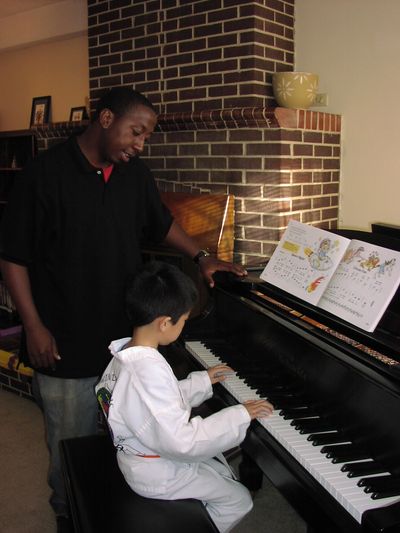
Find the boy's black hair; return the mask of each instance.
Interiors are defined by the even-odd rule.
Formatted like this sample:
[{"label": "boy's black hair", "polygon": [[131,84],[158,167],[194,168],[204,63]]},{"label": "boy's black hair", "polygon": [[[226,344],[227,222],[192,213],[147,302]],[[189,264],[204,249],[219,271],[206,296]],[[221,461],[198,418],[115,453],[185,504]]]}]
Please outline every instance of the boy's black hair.
[{"label": "boy's black hair", "polygon": [[181,316],[192,309],[198,297],[198,293],[193,281],[176,266],[158,261],[149,261],[142,266],[128,283],[126,294],[126,308],[127,314],[133,328],[149,324],[159,317],[164,316],[171,317],[173,325],[177,322]]},{"label": "boy's black hair", "polygon": [[125,87],[114,87],[103,94],[97,103],[95,112],[92,119],[94,122],[99,117],[100,113],[103,109],[109,109],[116,115],[121,116],[130,111],[134,106],[142,105],[147,107],[156,113],[154,106],[148,99],[148,98],[141,93],[132,89],[132,88],[124,86]]}]

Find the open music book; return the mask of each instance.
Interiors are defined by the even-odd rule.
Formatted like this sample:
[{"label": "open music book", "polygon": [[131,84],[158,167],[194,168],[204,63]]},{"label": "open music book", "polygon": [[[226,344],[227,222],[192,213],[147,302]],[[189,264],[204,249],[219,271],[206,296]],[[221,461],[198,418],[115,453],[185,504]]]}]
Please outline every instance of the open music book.
[{"label": "open music book", "polygon": [[271,258],[260,277],[270,283],[369,332],[374,330],[394,295],[400,283],[400,252],[356,240],[351,240],[328,231],[291,220]]}]

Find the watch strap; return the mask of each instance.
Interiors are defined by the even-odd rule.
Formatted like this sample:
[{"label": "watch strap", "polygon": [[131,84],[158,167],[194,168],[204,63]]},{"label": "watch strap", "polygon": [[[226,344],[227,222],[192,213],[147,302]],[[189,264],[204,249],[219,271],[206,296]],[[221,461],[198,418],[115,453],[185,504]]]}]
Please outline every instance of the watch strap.
[{"label": "watch strap", "polygon": [[200,250],[193,258],[192,260],[197,264],[199,264],[199,262],[202,257],[206,257],[210,256],[210,253],[205,250]]}]

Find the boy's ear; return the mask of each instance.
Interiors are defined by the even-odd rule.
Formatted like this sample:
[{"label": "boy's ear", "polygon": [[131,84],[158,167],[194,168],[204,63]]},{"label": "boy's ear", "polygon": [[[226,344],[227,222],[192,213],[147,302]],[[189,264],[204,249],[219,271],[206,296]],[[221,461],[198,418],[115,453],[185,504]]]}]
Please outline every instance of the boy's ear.
[{"label": "boy's ear", "polygon": [[160,331],[164,332],[170,326],[172,322],[171,317],[165,316],[163,316],[159,318],[159,325]]}]

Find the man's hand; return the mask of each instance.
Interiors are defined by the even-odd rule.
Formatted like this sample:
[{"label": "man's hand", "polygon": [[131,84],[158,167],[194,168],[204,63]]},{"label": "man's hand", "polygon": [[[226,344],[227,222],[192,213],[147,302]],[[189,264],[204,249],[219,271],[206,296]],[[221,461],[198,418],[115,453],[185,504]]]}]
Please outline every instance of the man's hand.
[{"label": "man's hand", "polygon": [[3,278],[9,291],[25,329],[29,359],[33,368],[45,368],[50,367],[55,368],[56,361],[62,359],[58,354],[56,343],[52,335],[43,324],[35,304],[33,300],[28,269],[26,266],[0,259],[0,266]]},{"label": "man's hand", "polygon": [[33,368],[49,368],[47,367],[55,368],[56,362],[61,359],[57,347],[55,340],[47,328],[42,325],[38,325],[33,328],[26,329],[27,346],[29,358]]},{"label": "man's hand", "polygon": [[[199,251],[199,246],[180,226],[175,220],[172,223],[167,235],[164,240],[164,244],[174,248],[190,258],[195,258]],[[198,265],[203,276],[206,282],[210,287],[214,287],[214,281],[212,277],[213,274],[218,271],[224,271],[231,272],[239,277],[243,277],[247,275],[246,271],[242,266],[219,260],[211,256],[204,256],[199,258]]]},{"label": "man's hand", "polygon": [[211,288],[214,287],[214,281],[212,275],[218,271],[222,271],[231,272],[239,277],[244,277],[248,274],[245,268],[240,265],[227,262],[219,260],[211,256],[207,256],[205,257],[201,257],[198,264],[201,272],[206,282]]}]

